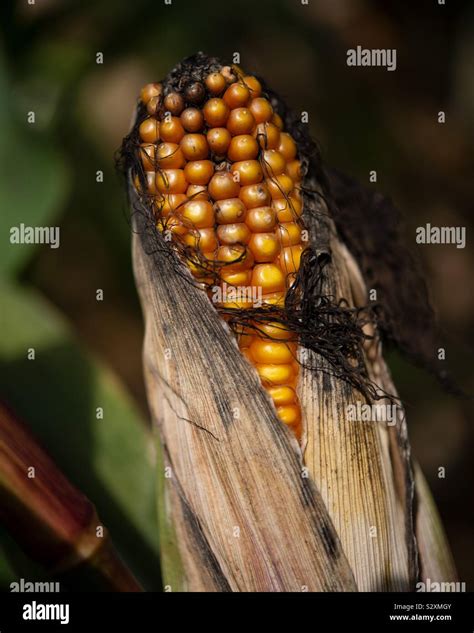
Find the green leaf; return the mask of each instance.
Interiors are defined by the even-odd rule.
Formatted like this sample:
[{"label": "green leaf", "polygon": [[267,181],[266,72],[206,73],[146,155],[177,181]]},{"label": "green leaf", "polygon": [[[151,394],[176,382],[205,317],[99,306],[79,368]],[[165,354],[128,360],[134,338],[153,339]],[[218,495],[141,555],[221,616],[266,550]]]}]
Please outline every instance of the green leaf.
[{"label": "green leaf", "polygon": [[[11,99],[13,92],[8,82],[4,66],[0,55],[0,132],[2,141],[0,145],[0,207],[2,211],[0,215],[0,276],[12,275],[25,265],[35,250],[42,246],[37,244],[10,243],[11,231],[22,223],[26,226],[39,227],[50,226],[61,207],[69,186],[69,172],[60,154],[53,146],[44,133],[36,132],[36,125],[27,123],[28,111],[24,107],[16,114],[14,104]],[[35,107],[33,102],[29,110],[34,111]]]},{"label": "green leaf", "polygon": [[96,505],[100,518],[104,521],[120,554],[146,588],[157,590],[161,587],[158,552],[158,532],[155,505],[154,447],[151,435],[136,408],[115,376],[82,350],[73,338],[67,325],[50,305],[34,291],[20,290],[9,284],[0,282],[2,301],[0,352],[0,382],[3,396],[7,402],[28,425],[62,470]]}]

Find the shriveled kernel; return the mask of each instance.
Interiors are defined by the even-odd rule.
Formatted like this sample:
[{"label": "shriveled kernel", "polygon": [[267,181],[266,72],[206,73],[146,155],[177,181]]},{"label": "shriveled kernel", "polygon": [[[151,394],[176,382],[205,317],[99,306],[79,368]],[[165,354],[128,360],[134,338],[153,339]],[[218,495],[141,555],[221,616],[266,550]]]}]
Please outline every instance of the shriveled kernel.
[{"label": "shriveled kernel", "polygon": [[225,66],[221,68],[221,73],[225,79],[226,83],[230,84],[236,81],[237,78],[235,74],[230,66]]},{"label": "shriveled kernel", "polygon": [[258,154],[258,145],[255,139],[250,134],[244,134],[242,135],[238,135],[233,137],[230,143],[227,154],[228,158],[232,161],[241,161],[254,159]]},{"label": "shriveled kernel", "polygon": [[163,103],[165,110],[170,112],[171,114],[176,116],[180,115],[184,108],[184,102],[183,98],[179,93],[175,92],[170,92],[164,99]]},{"label": "shriveled kernel", "polygon": [[226,199],[216,202],[214,206],[216,222],[220,224],[229,224],[243,221],[246,215],[246,209],[242,201],[238,198],[229,198],[231,199]]},{"label": "shriveled kernel", "polygon": [[252,274],[252,285],[262,287],[262,294],[272,293],[285,290],[285,277],[280,267],[275,264],[269,263],[264,263],[262,264],[257,264],[254,268]]},{"label": "shriveled kernel", "polygon": [[207,134],[207,140],[210,148],[212,152],[219,156],[223,156],[227,151],[231,141],[231,135],[227,128],[221,127],[216,127],[209,130]]},{"label": "shriveled kernel", "polygon": [[206,93],[204,86],[201,82],[197,81],[189,84],[185,89],[184,93],[186,101],[193,104],[200,104],[205,99]]},{"label": "shriveled kernel", "polygon": [[257,125],[253,133],[259,145],[263,149],[277,149],[280,143],[280,131],[274,124],[267,122],[262,122]]},{"label": "shriveled kernel", "polygon": [[297,223],[293,222],[288,222],[284,223],[280,223],[277,228],[277,232],[281,243],[283,247],[295,245],[301,242],[301,228]]},{"label": "shriveled kernel", "polygon": [[177,117],[170,117],[164,119],[160,124],[160,138],[164,141],[168,142],[179,143],[183,137],[185,133],[185,131],[181,123],[181,120]]},{"label": "shriveled kernel", "polygon": [[272,231],[276,224],[276,215],[274,210],[269,206],[264,206],[251,209],[248,210],[245,220],[251,231],[255,233],[266,233]]},{"label": "shriveled kernel", "polygon": [[208,125],[212,127],[220,127],[225,126],[230,112],[228,105],[220,98],[210,98],[204,106],[203,111],[204,117]]},{"label": "shriveled kernel", "polygon": [[182,213],[183,218],[192,224],[196,228],[209,228],[214,226],[214,213],[213,208],[210,202],[203,200],[191,200],[184,205]]},{"label": "shriveled kernel", "polygon": [[281,385],[288,384],[294,376],[293,368],[291,364],[264,364],[256,363],[255,367],[261,379],[264,386]]},{"label": "shriveled kernel", "polygon": [[209,150],[208,142],[205,135],[191,133],[183,136],[180,143],[181,149],[185,158],[188,160],[202,160],[208,158]]},{"label": "shriveled kernel", "polygon": [[292,405],[277,406],[277,414],[280,420],[286,424],[290,426],[299,424],[301,417],[300,407],[295,404],[290,404]]},{"label": "shriveled kernel", "polygon": [[293,388],[286,386],[276,386],[268,388],[268,392],[273,401],[276,406],[290,405],[296,403],[296,394]]},{"label": "shriveled kernel", "polygon": [[139,134],[142,141],[150,143],[156,143],[159,139],[159,123],[154,117],[149,117],[142,122],[139,127]]},{"label": "shriveled kernel", "polygon": [[161,97],[157,96],[152,96],[147,103],[146,106],[147,113],[151,116],[153,116],[157,115],[159,109],[161,104]]},{"label": "shriveled kernel", "polygon": [[182,169],[166,169],[164,170],[160,170],[156,175],[156,187],[159,192],[164,193],[180,194],[185,192],[188,184],[185,177]]},{"label": "shriveled kernel", "polygon": [[246,224],[244,223],[235,223],[231,224],[222,224],[217,227],[217,236],[221,244],[245,244],[249,241],[251,234]]},{"label": "shriveled kernel", "polygon": [[256,184],[262,181],[263,177],[263,170],[258,160],[245,160],[236,162],[232,166],[232,173],[238,173],[241,186]]},{"label": "shriveled kernel", "polygon": [[240,189],[239,197],[248,209],[265,206],[268,206],[271,200],[270,193],[265,183],[259,183],[259,184],[244,186]]},{"label": "shriveled kernel", "polygon": [[277,257],[280,252],[281,248],[277,235],[274,232],[270,233],[253,233],[250,238],[249,247],[257,263],[272,262]]},{"label": "shriveled kernel", "polygon": [[273,109],[270,103],[267,99],[260,97],[252,99],[248,107],[252,113],[254,117],[257,124],[260,123],[270,121],[273,114]]},{"label": "shriveled kernel", "polygon": [[303,250],[303,246],[300,244],[296,244],[298,245],[292,246],[284,247],[281,252],[279,259],[280,264],[285,273],[292,273],[297,272],[300,266],[301,257]]},{"label": "shriveled kernel", "polygon": [[262,339],[258,337],[254,337],[254,339],[250,346],[250,351],[255,362],[266,364],[287,364],[293,362],[294,354],[294,346],[291,344],[273,341],[266,339]]},{"label": "shriveled kernel", "polygon": [[187,163],[184,169],[185,176],[189,183],[199,185],[206,185],[211,178],[214,172],[214,164],[209,160],[197,160],[195,161],[191,161]]},{"label": "shriveled kernel", "polygon": [[267,178],[265,182],[271,195],[272,199],[276,199],[283,198],[289,195],[293,189],[293,182],[290,177],[285,174],[279,174],[278,176],[274,176]]},{"label": "shriveled kernel", "polygon": [[146,105],[152,97],[159,97],[162,92],[162,88],[161,84],[157,83],[149,83],[144,86],[141,91],[140,94],[141,101]]},{"label": "shriveled kernel", "polygon": [[223,98],[226,103],[231,109],[238,108],[245,106],[248,102],[250,98],[250,92],[248,88],[243,83],[236,82],[228,87],[223,96]]},{"label": "shriveled kernel", "polygon": [[221,200],[238,197],[240,192],[240,187],[239,183],[235,182],[231,173],[227,172],[216,172],[209,183],[208,188],[210,194],[214,200]]},{"label": "shriveled kernel", "polygon": [[255,120],[249,109],[241,107],[232,110],[227,121],[227,128],[231,134],[233,136],[251,133],[255,125]]},{"label": "shriveled kernel", "polygon": [[222,74],[218,72],[213,72],[215,73],[211,73],[206,77],[205,82],[207,88],[212,95],[220,95],[225,89],[227,84],[225,79]]},{"label": "shriveled kernel", "polygon": [[188,132],[199,132],[203,128],[204,122],[204,118],[202,113],[199,109],[192,107],[187,107],[181,114],[181,122],[184,128]]},{"label": "shriveled kernel", "polygon": [[278,151],[283,155],[287,162],[293,161],[296,157],[297,150],[295,142],[291,136],[287,133],[283,132],[280,135],[280,143],[278,147]]},{"label": "shriveled kernel", "polygon": [[179,145],[175,143],[162,143],[157,146],[156,153],[156,158],[159,169],[178,169],[183,167],[185,163],[185,159]]},{"label": "shriveled kernel", "polygon": [[271,178],[278,175],[282,174],[285,170],[287,166],[286,160],[280,152],[276,150],[272,149],[267,150],[263,151],[261,159],[262,165],[267,177]]},{"label": "shriveled kernel", "polygon": [[260,97],[262,90],[261,84],[257,78],[253,76],[246,76],[243,78],[243,82],[249,90],[252,98]]}]

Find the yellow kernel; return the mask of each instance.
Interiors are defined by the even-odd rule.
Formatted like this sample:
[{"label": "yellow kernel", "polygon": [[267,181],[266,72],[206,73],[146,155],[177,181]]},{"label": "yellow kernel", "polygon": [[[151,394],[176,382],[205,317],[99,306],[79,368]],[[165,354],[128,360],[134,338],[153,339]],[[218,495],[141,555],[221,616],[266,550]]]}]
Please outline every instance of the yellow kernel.
[{"label": "yellow kernel", "polygon": [[216,261],[226,264],[225,269],[231,271],[239,271],[251,269],[255,261],[252,254],[244,245],[240,245],[227,245],[219,247],[216,257]]},{"label": "yellow kernel", "polygon": [[221,73],[215,72],[210,74],[206,77],[205,82],[206,86],[210,93],[214,95],[218,95],[222,93],[226,86],[226,81],[224,77]]},{"label": "yellow kernel", "polygon": [[298,160],[294,160],[287,163],[286,169],[287,173],[294,182],[299,182],[302,176],[301,171],[301,162]]},{"label": "yellow kernel", "polygon": [[157,206],[163,216],[166,216],[182,209],[187,200],[187,196],[184,194],[169,194],[164,196],[161,200],[157,202]]},{"label": "yellow kernel", "polygon": [[250,351],[255,362],[266,364],[287,364],[292,363],[294,356],[294,350],[291,349],[291,344],[273,341],[266,339],[261,339],[256,336],[250,346]]},{"label": "yellow kernel", "polygon": [[266,122],[258,124],[253,133],[261,149],[267,150],[272,149],[276,150],[280,143],[280,130],[276,126],[271,123]]},{"label": "yellow kernel", "polygon": [[183,242],[188,245],[203,252],[213,252],[218,246],[215,232],[213,228],[203,228],[201,229],[197,229],[190,232],[183,238]]},{"label": "yellow kernel", "polygon": [[143,142],[156,143],[159,139],[159,122],[155,118],[149,117],[142,122],[139,127],[139,133],[141,138]]},{"label": "yellow kernel", "polygon": [[280,267],[275,264],[267,263],[259,264],[254,267],[252,274],[252,286],[261,287],[263,294],[278,292],[285,289],[285,277]]},{"label": "yellow kernel", "polygon": [[217,229],[217,233],[220,243],[225,244],[246,244],[249,240],[251,236],[250,230],[245,223],[234,223],[232,224],[221,224]]},{"label": "yellow kernel", "polygon": [[267,262],[273,262],[280,252],[281,246],[277,235],[273,232],[269,233],[253,233],[250,238],[249,247],[254,257],[256,262],[260,263]]},{"label": "yellow kernel", "polygon": [[221,269],[220,275],[221,279],[229,285],[236,286],[246,286],[250,285],[251,279],[251,270],[235,271],[230,270],[226,267]]},{"label": "yellow kernel", "polygon": [[265,335],[275,340],[295,340],[295,336],[287,327],[280,323],[276,322],[269,322],[267,323],[257,324],[259,334]]},{"label": "yellow kernel", "polygon": [[231,173],[222,171],[214,174],[209,184],[208,189],[211,196],[214,200],[221,200],[238,197],[240,192],[240,187],[239,183],[235,182]]},{"label": "yellow kernel", "polygon": [[292,137],[288,133],[282,132],[280,135],[280,143],[278,149],[282,155],[283,155],[287,162],[293,161],[296,157],[297,150],[295,142]]},{"label": "yellow kernel", "polygon": [[159,144],[156,150],[156,157],[158,165],[160,169],[178,169],[183,167],[185,163],[185,159],[179,145],[175,143],[164,142]]},{"label": "yellow kernel", "polygon": [[250,134],[255,126],[255,121],[252,114],[248,108],[237,108],[232,110],[227,121],[227,128],[232,136]]},{"label": "yellow kernel", "polygon": [[296,400],[296,394],[293,388],[286,386],[276,386],[268,388],[268,392],[277,407],[280,406],[293,404]]},{"label": "yellow kernel", "polygon": [[214,172],[214,164],[209,160],[195,160],[187,163],[184,169],[185,176],[189,183],[197,185],[206,185],[211,178]]},{"label": "yellow kernel", "polygon": [[185,131],[182,125],[181,120],[177,117],[171,116],[173,117],[165,118],[160,124],[160,138],[166,142],[179,143],[183,137],[185,133]]},{"label": "yellow kernel", "polygon": [[285,170],[287,166],[286,160],[281,153],[274,149],[268,149],[263,152],[261,160],[264,170],[266,174],[269,178],[282,174]]},{"label": "yellow kernel", "polygon": [[258,183],[258,184],[243,186],[240,190],[239,196],[247,209],[255,208],[269,205],[271,198],[269,190],[265,183]]},{"label": "yellow kernel", "polygon": [[185,177],[182,169],[165,169],[167,170],[162,170],[156,174],[156,187],[159,192],[164,193],[175,193],[177,194],[185,192],[188,184]]},{"label": "yellow kernel", "polygon": [[294,377],[294,371],[291,364],[264,364],[256,363],[255,367],[259,375],[264,386],[279,385],[285,385],[291,382]]},{"label": "yellow kernel", "polygon": [[212,98],[205,103],[203,110],[203,114],[207,124],[211,127],[220,127],[225,126],[230,112],[228,105],[220,98]]},{"label": "yellow kernel", "polygon": [[239,108],[246,105],[250,98],[250,91],[247,86],[241,83],[234,83],[228,87],[223,96],[223,99],[228,106],[232,109]]},{"label": "yellow kernel", "polygon": [[280,115],[276,113],[274,113],[271,119],[271,121],[274,125],[278,127],[279,130],[283,130],[284,125],[283,122],[283,121]]},{"label": "yellow kernel", "polygon": [[230,144],[232,138],[230,132],[226,128],[222,127],[214,127],[207,132],[207,139],[210,149],[218,156],[223,156],[227,151]]},{"label": "yellow kernel", "polygon": [[272,176],[271,178],[267,178],[265,182],[272,198],[272,199],[276,199],[283,198],[289,195],[293,188],[293,182],[291,178],[287,175],[283,173],[277,176]]},{"label": "yellow kernel", "polygon": [[291,405],[277,406],[277,414],[280,420],[289,426],[298,425],[301,419],[301,414],[300,407],[296,404],[289,404]]},{"label": "yellow kernel", "polygon": [[209,149],[208,142],[205,135],[201,134],[185,134],[181,140],[180,144],[183,155],[188,160],[202,160],[208,158]]},{"label": "yellow kernel", "polygon": [[264,206],[251,209],[248,210],[245,221],[252,232],[259,233],[266,233],[271,231],[274,229],[276,222],[276,215],[274,210],[269,206]]},{"label": "yellow kernel", "polygon": [[257,124],[259,123],[266,122],[270,120],[273,114],[273,109],[270,103],[267,99],[261,97],[253,98],[250,103],[249,108],[252,113]]},{"label": "yellow kernel", "polygon": [[241,161],[254,159],[258,153],[258,145],[255,139],[249,134],[242,134],[233,137],[230,143],[227,153],[229,160],[234,161]]},{"label": "yellow kernel", "polygon": [[258,160],[245,160],[236,162],[232,166],[232,174],[238,174],[239,181],[242,186],[256,184],[262,181],[263,177],[263,170]]},{"label": "yellow kernel", "polygon": [[214,226],[214,213],[212,205],[209,201],[203,200],[189,200],[184,206],[182,216],[196,228],[209,228]]},{"label": "yellow kernel", "polygon": [[207,187],[204,185],[200,185],[192,184],[188,186],[186,192],[186,196],[190,199],[198,199],[209,200],[209,195]]},{"label": "yellow kernel", "polygon": [[288,222],[284,223],[280,223],[277,228],[277,233],[279,237],[281,245],[285,247],[295,245],[301,242],[301,228],[297,223],[293,222]]},{"label": "yellow kernel", "polygon": [[279,261],[282,268],[286,273],[293,273],[298,271],[300,264],[301,256],[304,250],[302,244],[297,244],[297,245],[285,247],[283,248],[279,257]]},{"label": "yellow kernel", "polygon": [[243,221],[246,214],[246,208],[242,201],[238,198],[231,198],[229,199],[220,200],[214,204],[214,208],[216,216],[216,222],[220,224],[229,224]]}]

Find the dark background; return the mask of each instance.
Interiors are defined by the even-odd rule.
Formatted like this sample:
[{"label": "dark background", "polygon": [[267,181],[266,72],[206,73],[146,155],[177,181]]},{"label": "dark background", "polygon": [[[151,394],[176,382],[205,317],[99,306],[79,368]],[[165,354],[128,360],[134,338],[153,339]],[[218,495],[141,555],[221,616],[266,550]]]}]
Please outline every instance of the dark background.
[{"label": "dark background", "polygon": [[[2,279],[15,291],[38,291],[68,328],[68,340],[120,377],[122,390],[133,396],[136,417],[148,424],[141,365],[142,320],[131,272],[126,200],[114,166],[114,154],[128,130],[137,94],[144,83],[162,78],[181,58],[199,50],[228,59],[238,50],[244,70],[260,74],[297,111],[309,111],[311,133],[319,141],[324,160],[368,184],[369,170],[378,170],[377,188],[391,196],[404,215],[405,238],[424,267],[433,303],[447,341],[447,361],[459,383],[472,394],[472,381],[473,271],[472,233],[474,98],[474,4],[460,0],[441,5],[436,1],[310,0],[307,7],[298,0],[173,1],[170,7],[161,0],[36,0],[34,7],[22,0],[1,3],[0,111],[2,166],[0,190],[2,232],[20,221],[34,225],[61,225],[61,248],[38,247],[13,251],[2,235]],[[444,393],[433,379],[389,351],[388,357],[396,384],[406,404],[411,441],[439,505],[462,581],[474,582],[472,428],[468,418],[470,404]],[[77,424],[82,423],[80,384],[95,388],[91,368],[84,369],[66,343],[50,357],[56,369],[46,385],[25,369],[11,350],[17,327],[11,327],[0,356],[0,376],[4,394],[34,426],[40,400],[52,425],[60,434],[60,398],[73,397]],[[346,66],[346,51],[359,45],[369,48],[397,48],[397,71],[373,68],[353,68]],[[467,248],[415,244],[415,228],[429,223],[440,226],[466,226]],[[51,450],[61,464],[61,447],[59,439]],[[22,317],[34,322],[33,307],[22,310]],[[36,111],[35,125],[27,125],[27,111]],[[96,288],[104,289],[104,302],[95,301]],[[446,124],[437,124],[438,111],[446,111]],[[104,183],[96,183],[96,170],[104,171]],[[436,476],[441,465],[447,470],[445,480]],[[104,64],[96,64],[96,52],[103,52]]]}]

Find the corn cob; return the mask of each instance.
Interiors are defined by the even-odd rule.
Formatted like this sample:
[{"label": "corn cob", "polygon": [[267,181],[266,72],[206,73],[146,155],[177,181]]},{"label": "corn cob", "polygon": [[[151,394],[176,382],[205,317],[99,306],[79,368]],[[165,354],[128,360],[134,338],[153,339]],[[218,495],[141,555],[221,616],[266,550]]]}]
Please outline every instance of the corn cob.
[{"label": "corn cob", "polygon": [[[216,299],[216,307],[227,312],[252,309],[256,298],[260,305],[284,307],[286,294],[296,279],[304,246],[302,234],[301,164],[297,157],[297,146],[291,135],[284,131],[282,120],[262,91],[262,87],[257,77],[245,75],[236,65],[208,73],[203,81],[192,81],[183,90],[164,93],[161,84],[149,84],[141,90],[141,100],[148,114],[139,127],[140,145],[139,150],[146,188],[154,209],[157,228],[182,246],[192,273]],[[299,439],[301,432],[301,412],[296,390],[299,365],[296,360],[297,336],[280,322],[267,321],[252,327],[236,328],[239,349],[255,367],[266,390],[273,400],[279,419],[290,427]],[[140,190],[141,184],[137,174],[135,184]]]}]

